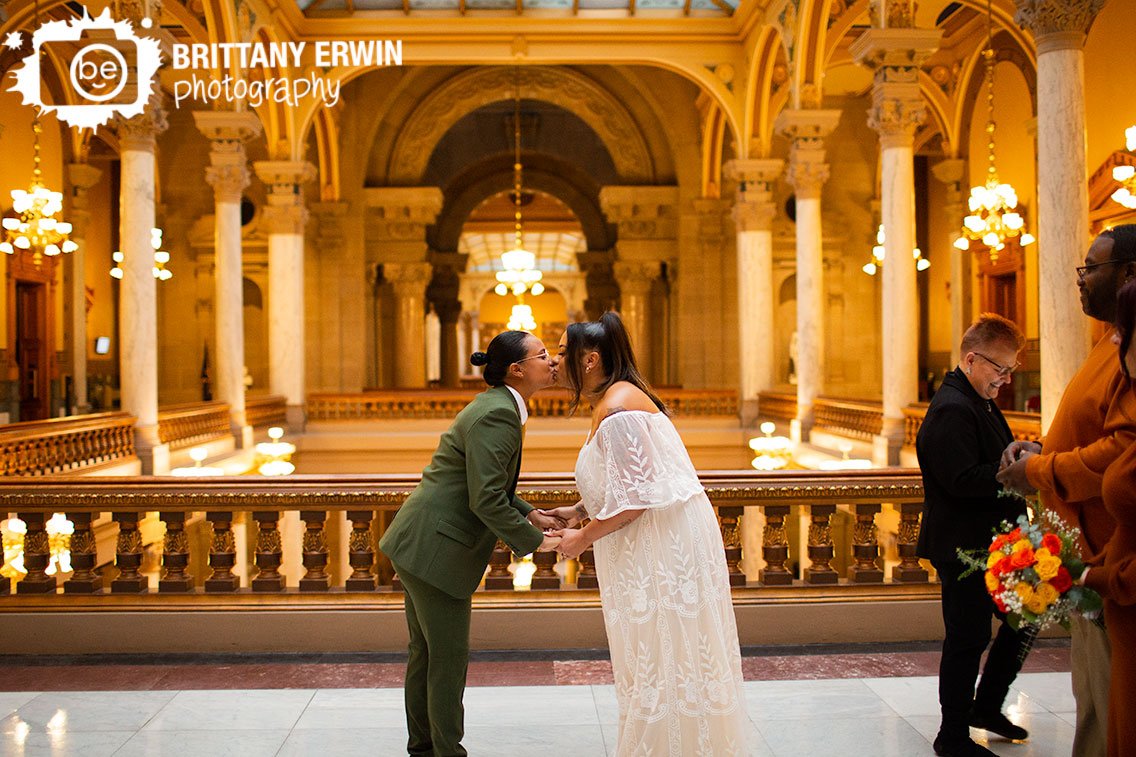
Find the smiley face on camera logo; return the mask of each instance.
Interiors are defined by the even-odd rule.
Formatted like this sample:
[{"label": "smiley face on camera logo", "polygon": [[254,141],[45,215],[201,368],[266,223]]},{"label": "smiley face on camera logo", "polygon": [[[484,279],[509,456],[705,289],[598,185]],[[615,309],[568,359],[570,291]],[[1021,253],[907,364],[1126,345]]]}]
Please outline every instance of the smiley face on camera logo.
[{"label": "smiley face on camera logo", "polygon": [[[149,37],[137,35],[128,21],[115,21],[106,9],[100,14],[93,18],[86,14],[81,18],[45,23],[33,33],[32,41],[33,49],[15,73],[16,83],[10,90],[22,93],[24,103],[33,105],[43,112],[55,112],[60,120],[80,129],[95,129],[117,115],[126,118],[142,114],[150,97],[161,62],[160,42]],[[58,67],[63,90],[60,102],[50,102],[40,67],[49,59]],[[152,23],[144,18],[141,25],[147,29]]]}]

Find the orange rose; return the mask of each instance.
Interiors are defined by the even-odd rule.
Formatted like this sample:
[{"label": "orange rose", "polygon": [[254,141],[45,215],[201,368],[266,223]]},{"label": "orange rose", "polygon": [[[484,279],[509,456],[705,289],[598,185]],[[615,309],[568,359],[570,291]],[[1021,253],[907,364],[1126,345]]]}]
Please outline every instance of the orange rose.
[{"label": "orange rose", "polygon": [[1042,546],[1050,551],[1050,553],[1056,556],[1060,555],[1062,547],[1062,543],[1060,538],[1055,534],[1049,533],[1042,537]]},{"label": "orange rose", "polygon": [[1009,557],[1005,557],[996,565],[991,569],[996,575],[1003,576],[1012,571],[1013,567],[1011,563],[1011,559]]},{"label": "orange rose", "polygon": [[1020,550],[1016,550],[1009,558],[1010,564],[1013,569],[1022,569],[1031,566],[1035,561],[1035,555],[1032,548],[1027,547]]},{"label": "orange rose", "polygon": [[996,536],[989,549],[990,552],[1001,551],[1008,541],[1006,534],[1001,534]]},{"label": "orange rose", "polygon": [[1006,558],[1006,554],[1000,551],[990,552],[986,565],[987,569],[992,569],[1001,561]]}]

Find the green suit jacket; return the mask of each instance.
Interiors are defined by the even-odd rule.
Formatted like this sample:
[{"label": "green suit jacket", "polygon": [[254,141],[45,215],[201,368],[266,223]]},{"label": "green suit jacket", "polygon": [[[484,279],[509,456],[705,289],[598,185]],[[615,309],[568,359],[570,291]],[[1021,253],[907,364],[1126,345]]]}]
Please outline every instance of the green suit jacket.
[{"label": "green suit jacket", "polygon": [[543,541],[543,533],[525,519],[533,507],[515,495],[521,455],[522,430],[517,402],[505,386],[492,388],[480,394],[459,413],[451,427],[444,433],[418,487],[408,497],[379,543],[381,549],[397,566],[456,598],[469,597],[476,589],[487,567],[495,542],[500,538],[515,554],[531,554]]}]

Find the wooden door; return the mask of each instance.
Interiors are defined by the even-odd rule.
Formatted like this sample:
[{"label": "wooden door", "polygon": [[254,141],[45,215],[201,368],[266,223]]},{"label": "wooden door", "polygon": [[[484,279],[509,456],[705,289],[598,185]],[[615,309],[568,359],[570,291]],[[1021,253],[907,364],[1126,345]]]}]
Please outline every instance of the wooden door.
[{"label": "wooden door", "polygon": [[16,302],[16,335],[15,348],[19,393],[19,421],[40,420],[49,417],[49,368],[46,324],[46,285],[39,283],[20,281],[15,286]]}]

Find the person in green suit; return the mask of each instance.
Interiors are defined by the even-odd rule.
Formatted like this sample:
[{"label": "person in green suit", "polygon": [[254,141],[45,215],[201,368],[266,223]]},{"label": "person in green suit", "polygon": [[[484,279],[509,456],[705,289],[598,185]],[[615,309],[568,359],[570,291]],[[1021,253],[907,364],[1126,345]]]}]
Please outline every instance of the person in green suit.
[{"label": "person in green suit", "polygon": [[520,469],[523,425],[527,418],[526,403],[533,393],[553,384],[553,364],[541,340],[525,331],[507,331],[494,338],[485,352],[474,352],[470,363],[484,367],[484,379],[490,387],[462,410],[442,437],[418,487],[409,495],[380,541],[380,549],[390,559],[404,586],[409,642],[405,690],[409,754],[442,757],[468,754],[460,742],[464,734],[464,692],[468,663],[472,596],[484,574],[498,538],[518,555],[555,549],[560,538],[543,534],[543,529],[558,528],[564,522],[539,512],[515,494]]}]

